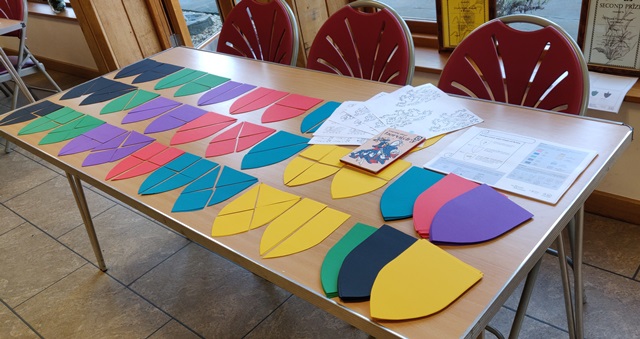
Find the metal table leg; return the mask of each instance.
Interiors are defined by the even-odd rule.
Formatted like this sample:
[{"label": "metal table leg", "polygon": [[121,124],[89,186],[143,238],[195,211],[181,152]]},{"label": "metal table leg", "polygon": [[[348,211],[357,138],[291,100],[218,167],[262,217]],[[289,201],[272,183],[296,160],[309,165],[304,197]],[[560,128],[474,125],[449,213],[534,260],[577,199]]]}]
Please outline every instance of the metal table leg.
[{"label": "metal table leg", "polygon": [[80,211],[83,221],[99,266],[100,270],[105,271],[107,270],[102,253],[95,230],[88,207],[80,179],[79,178],[68,173],[66,175],[78,207]]},{"label": "metal table leg", "polygon": [[533,289],[541,265],[542,259],[540,259],[530,271],[527,276],[514,319],[509,336],[510,339],[514,339],[519,337],[519,333],[523,322]]},{"label": "metal table leg", "polygon": [[584,204],[578,211],[575,216],[576,221],[575,224],[575,242],[573,250],[574,251],[573,260],[575,304],[575,320],[576,334],[577,338],[584,338],[583,312],[584,294],[584,289],[582,275],[583,249],[584,217]]}]

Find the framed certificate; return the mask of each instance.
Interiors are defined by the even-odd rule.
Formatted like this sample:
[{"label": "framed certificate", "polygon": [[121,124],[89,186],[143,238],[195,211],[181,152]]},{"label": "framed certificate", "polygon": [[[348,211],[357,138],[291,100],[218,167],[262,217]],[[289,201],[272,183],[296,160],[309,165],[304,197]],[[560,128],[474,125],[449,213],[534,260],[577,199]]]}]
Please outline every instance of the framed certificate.
[{"label": "framed certificate", "polygon": [[495,6],[496,0],[436,0],[436,7],[438,27],[439,49],[442,51],[452,50],[471,32],[477,27],[495,17]]},{"label": "framed certificate", "polygon": [[581,12],[578,39],[578,44],[582,48],[585,58],[590,70],[629,76],[640,76],[640,0],[584,0]]}]

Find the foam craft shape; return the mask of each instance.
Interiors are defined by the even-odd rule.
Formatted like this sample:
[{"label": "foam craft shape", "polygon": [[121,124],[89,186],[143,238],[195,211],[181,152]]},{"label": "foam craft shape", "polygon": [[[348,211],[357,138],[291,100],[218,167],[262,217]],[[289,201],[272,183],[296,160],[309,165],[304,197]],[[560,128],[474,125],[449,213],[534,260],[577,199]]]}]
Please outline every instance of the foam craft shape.
[{"label": "foam craft shape", "polygon": [[184,151],[176,148],[168,147],[158,142],[154,142],[126,157],[110,170],[105,179],[106,180],[120,180],[127,179],[153,172],[160,167],[166,164],[184,153]]},{"label": "foam craft shape", "polygon": [[230,114],[237,114],[244,113],[260,109],[274,103],[288,94],[287,92],[279,91],[262,87],[259,87],[254,90],[246,94],[239,98],[230,106]]},{"label": "foam craft shape", "polygon": [[338,296],[338,276],[340,268],[346,256],[356,247],[377,230],[375,227],[360,223],[356,223],[327,253],[323,261],[321,268],[321,280],[323,291],[328,298],[333,298]]},{"label": "foam craft shape", "polygon": [[272,134],[277,130],[248,122],[242,122],[213,138],[210,142],[205,152],[205,156],[208,157],[219,156],[236,152],[240,152],[252,147]]},{"label": "foam craft shape", "polygon": [[122,124],[137,122],[149,119],[165,113],[182,105],[182,103],[160,96],[131,110],[122,120]]},{"label": "foam craft shape", "polygon": [[383,320],[406,320],[429,316],[442,310],[452,303],[480,280],[484,277],[482,272],[458,259],[450,254],[425,240],[421,238],[380,270],[373,284],[370,301],[370,313],[372,318]]},{"label": "foam craft shape", "polygon": [[379,271],[417,241],[418,240],[388,225],[383,225],[353,249],[345,258],[338,274],[338,294],[341,299],[348,302],[355,301],[365,301],[369,300],[374,282]]},{"label": "foam craft shape", "polygon": [[341,103],[333,101],[328,101],[318,108],[308,114],[302,121],[300,129],[301,133],[310,133],[314,132],[321,126],[324,121],[328,119],[335,110],[335,109],[341,105]]},{"label": "foam craft shape", "polygon": [[483,184],[451,200],[441,207],[434,217],[430,232],[430,238],[431,242],[458,244],[472,244],[491,240],[505,233],[533,217],[532,214],[486,184]]},{"label": "foam craft shape", "polygon": [[161,193],[181,187],[190,183],[219,166],[218,164],[189,153],[184,153],[170,162],[151,173],[140,186],[138,193],[144,195]]},{"label": "foam craft shape", "polygon": [[350,149],[338,146],[330,145],[312,145],[301,153],[288,164],[284,171],[283,177],[285,185],[290,186],[295,186],[307,184],[311,182],[323,179],[336,173],[344,166],[340,159],[351,151]]},{"label": "foam craft shape", "polygon": [[120,160],[128,156],[155,141],[156,140],[135,131],[127,132],[126,138],[121,143],[116,145],[112,140],[97,147],[86,157],[81,166],[92,166]]},{"label": "foam craft shape", "polygon": [[447,134],[442,134],[437,136],[427,139],[421,144],[415,147],[411,150],[408,152],[411,153],[416,152],[431,146],[444,137]]},{"label": "foam craft shape", "polygon": [[176,72],[184,68],[184,67],[171,64],[162,64],[154,68],[144,72],[137,76],[132,82],[134,84],[146,82],[156,80]]},{"label": "foam craft shape", "polygon": [[304,197],[302,200],[272,221],[265,230],[261,239],[260,246],[260,254],[265,258],[273,258],[292,254],[300,252],[310,248],[320,243],[348,219],[350,215],[327,207],[326,205]]},{"label": "foam craft shape", "polygon": [[116,79],[124,78],[137,75],[137,76],[132,83],[140,83],[155,80],[175,72],[183,68],[184,67],[170,64],[161,63],[151,59],[144,59],[123,68],[113,77]]},{"label": "foam craft shape", "polygon": [[369,173],[353,169],[346,166],[340,169],[333,179],[331,186],[331,192],[332,198],[337,199],[357,196],[371,192],[384,186],[392,179],[410,167],[411,163],[402,159],[398,159],[386,168],[376,174]]},{"label": "foam craft shape", "polygon": [[241,164],[241,169],[248,169],[266,166],[274,164],[284,160],[307,148],[309,139],[283,131],[279,131],[252,148],[243,158]]},{"label": "foam craft shape", "polygon": [[46,100],[21,108],[12,112],[4,117],[0,122],[0,126],[6,126],[24,122],[32,120],[41,117],[45,116],[53,112],[64,108],[64,106],[53,103],[47,100]]},{"label": "foam craft shape", "polygon": [[187,186],[179,196],[172,209],[172,212],[183,212],[200,210],[208,206],[214,205],[224,201],[238,194],[247,188],[258,182],[257,178],[225,166],[220,172],[218,167],[204,175]]},{"label": "foam craft shape", "polygon": [[64,107],[47,115],[37,118],[22,128],[18,133],[18,135],[25,135],[42,132],[54,129],[86,115],[76,111],[68,107]]},{"label": "foam craft shape", "polygon": [[296,94],[290,94],[277,102],[272,106],[266,109],[261,118],[261,122],[266,123],[285,120],[299,116],[323,100]]},{"label": "foam craft shape", "polygon": [[438,210],[446,203],[452,199],[470,190],[479,186],[479,184],[461,177],[455,174],[450,173],[427,189],[419,195],[414,204],[413,213],[413,221],[415,230],[422,238],[428,238],[433,219]]},{"label": "foam craft shape", "polygon": [[159,90],[166,89],[183,85],[207,74],[206,72],[194,70],[189,68],[185,68],[166,77],[157,83],[154,87],[155,90]]},{"label": "foam craft shape", "polygon": [[105,122],[92,116],[84,115],[84,116],[52,130],[40,140],[39,145],[50,144],[73,139],[83,134],[104,124]]},{"label": "foam craft shape", "polygon": [[103,107],[99,114],[108,114],[130,109],[134,108],[151,100],[159,96],[159,94],[139,89],[128,93],[124,95],[119,98],[113,100]]},{"label": "foam craft shape", "polygon": [[60,156],[74,154],[92,150],[98,146],[114,139],[117,144],[126,138],[127,131],[121,128],[108,124],[103,124],[93,129],[78,136],[62,147],[58,154]]},{"label": "foam craft shape", "polygon": [[412,217],[415,202],[419,195],[431,186],[443,178],[443,174],[435,172],[422,168],[413,166],[389,186],[383,193],[381,197],[380,204],[381,213],[385,221],[402,219]]},{"label": "foam craft shape", "polygon": [[226,236],[245,232],[265,225],[270,222],[290,208],[300,200],[299,196],[276,189],[263,183],[255,186],[225,206],[218,214],[213,223],[211,234],[213,236]]},{"label": "foam craft shape", "polygon": [[170,142],[170,145],[175,145],[187,143],[206,138],[218,132],[236,122],[237,119],[211,112],[208,112],[203,115],[188,123],[179,128],[173,136]]},{"label": "foam craft shape", "polygon": [[[79,105],[83,106],[108,101],[114,99],[131,92],[135,91],[135,87],[131,88],[127,88],[115,90],[105,90],[105,92],[96,92],[91,94],[81,101]],[[122,87],[120,86],[112,86],[115,87]]]},{"label": "foam craft shape", "polygon": [[201,96],[197,102],[198,106],[214,104],[226,101],[237,97],[257,87],[256,86],[247,84],[240,83],[232,81],[229,81],[221,85],[212,89]]},{"label": "foam craft shape", "polygon": [[65,93],[60,99],[61,100],[73,99],[84,95],[88,95],[85,99],[81,101],[80,105],[88,105],[113,99],[130,92],[136,90],[137,87],[101,77],[98,78],[77,86]]},{"label": "foam craft shape", "polygon": [[230,80],[229,78],[221,77],[216,75],[210,74],[205,74],[205,75],[190,82],[185,84],[176,91],[174,95],[176,97],[191,95],[201,93],[209,90],[214,87],[218,86]]},{"label": "foam craft shape", "polygon": [[170,111],[151,122],[146,128],[144,132],[146,134],[156,133],[165,131],[180,127],[191,121],[192,121],[208,112],[199,108],[185,104]]}]

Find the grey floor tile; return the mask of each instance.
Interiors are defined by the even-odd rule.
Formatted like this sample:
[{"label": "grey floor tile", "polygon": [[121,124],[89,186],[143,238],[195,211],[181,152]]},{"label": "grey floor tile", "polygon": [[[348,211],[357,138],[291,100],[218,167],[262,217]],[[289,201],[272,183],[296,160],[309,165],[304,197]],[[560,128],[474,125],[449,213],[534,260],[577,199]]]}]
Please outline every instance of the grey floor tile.
[{"label": "grey floor tile", "polygon": [[25,220],[4,206],[0,204],[0,235],[1,235],[7,232],[25,222]]},{"label": "grey floor tile", "polygon": [[[93,222],[108,269],[109,274],[127,285],[186,245],[189,241],[180,235],[120,205],[116,205],[103,213],[93,218]],[[96,259],[84,227],[78,227],[58,239],[65,244],[96,264]]]},{"label": "grey floor tile", "polygon": [[[552,339],[554,338],[563,339],[568,337],[568,332],[559,329],[553,326],[530,317],[525,317],[520,330],[518,338],[539,338]],[[515,314],[513,310],[502,307],[496,315],[489,324],[507,338],[510,332]],[[486,338],[494,338],[495,336],[488,331],[485,332]]]},{"label": "grey floor tile", "polygon": [[16,312],[32,325],[36,331],[46,338],[144,338],[153,333],[169,321],[169,317],[104,273],[90,265],[86,265],[16,308]]},{"label": "grey floor tile", "polygon": [[83,259],[30,224],[26,223],[0,236],[0,287],[0,298],[11,307],[16,306],[35,295],[80,267],[87,263]]},{"label": "grey floor tile", "polygon": [[8,308],[4,304],[0,303],[0,338],[39,338],[37,334],[24,322],[17,316]]},{"label": "grey floor tile", "polygon": [[295,296],[291,296],[286,302],[268,317],[250,333],[245,338],[249,339],[268,338],[364,338],[369,338],[369,335],[328,313]]},{"label": "grey floor tile", "polygon": [[148,338],[151,339],[177,339],[175,338],[184,339],[193,339],[200,338],[199,336],[175,320],[172,320],[169,322]]},{"label": "grey floor tile", "polygon": [[636,225],[614,220],[591,214],[585,214],[584,227],[584,262],[628,277],[633,277],[640,264],[640,227]]},{"label": "grey floor tile", "polygon": [[221,257],[192,243],[131,285],[133,289],[184,324],[206,338],[239,338],[247,333],[266,317],[289,296],[287,292]]},{"label": "grey floor tile", "polygon": [[[635,338],[640,337],[640,328],[637,324],[637,316],[640,312],[640,282],[585,265],[583,269],[584,289],[587,301],[584,305],[584,328],[585,336],[589,338]],[[567,330],[564,302],[557,258],[549,255],[545,255],[527,313],[530,316],[563,329]],[[512,296],[505,305],[515,309],[518,298]],[[520,289],[515,292],[519,295]]]},{"label": "grey floor tile", "polygon": [[57,173],[28,158],[17,152],[13,152],[6,154],[3,149],[0,153],[0,202],[6,201],[58,175]]},{"label": "grey floor tile", "polygon": [[[78,209],[67,179],[61,176],[56,177],[6,202],[5,205],[21,216],[47,232],[54,237],[57,238],[73,229],[83,225],[82,217]],[[90,190],[84,190],[91,215],[97,215],[114,206],[114,202]]]}]

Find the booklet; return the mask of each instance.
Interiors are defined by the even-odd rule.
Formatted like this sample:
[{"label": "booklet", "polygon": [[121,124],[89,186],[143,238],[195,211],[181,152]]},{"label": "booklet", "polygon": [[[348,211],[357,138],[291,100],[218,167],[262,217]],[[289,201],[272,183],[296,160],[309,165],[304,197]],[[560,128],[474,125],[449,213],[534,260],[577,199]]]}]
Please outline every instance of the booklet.
[{"label": "booklet", "polygon": [[422,142],[425,138],[421,136],[396,129],[388,128],[379,134],[365,141],[362,145],[340,159],[343,162],[373,173],[377,173],[399,158]]}]

